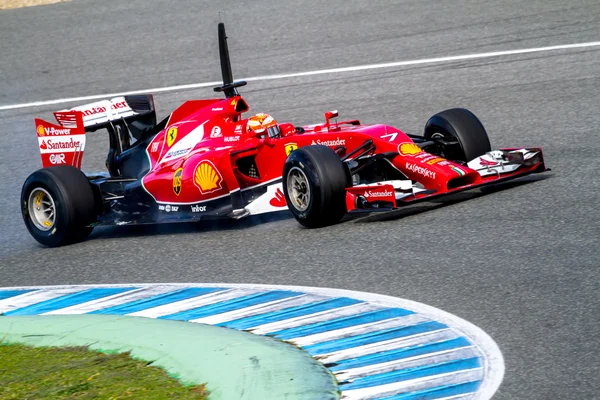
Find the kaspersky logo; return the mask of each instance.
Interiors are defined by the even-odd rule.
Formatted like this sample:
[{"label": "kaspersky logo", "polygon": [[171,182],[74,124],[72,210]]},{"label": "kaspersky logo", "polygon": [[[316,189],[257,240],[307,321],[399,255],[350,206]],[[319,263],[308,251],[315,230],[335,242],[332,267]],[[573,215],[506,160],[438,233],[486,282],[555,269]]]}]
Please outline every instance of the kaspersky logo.
[{"label": "kaspersky logo", "polygon": [[436,173],[428,169],[412,163],[406,163],[406,169],[430,179],[436,179]]}]

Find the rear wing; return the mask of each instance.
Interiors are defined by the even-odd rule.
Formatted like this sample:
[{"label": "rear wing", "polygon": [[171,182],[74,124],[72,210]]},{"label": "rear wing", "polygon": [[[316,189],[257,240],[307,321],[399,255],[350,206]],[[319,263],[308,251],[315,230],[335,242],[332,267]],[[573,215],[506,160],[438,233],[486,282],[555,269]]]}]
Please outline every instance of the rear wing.
[{"label": "rear wing", "polygon": [[151,114],[155,115],[154,103],[152,95],[138,95],[136,96],[121,96],[113,98],[109,100],[103,100],[79,106],[66,110],[54,112],[55,117],[61,126],[70,128],[74,128],[74,121],[71,114],[76,111],[81,112],[83,124],[86,132],[94,131],[109,126],[111,121],[137,119],[139,116]]},{"label": "rear wing", "polygon": [[35,119],[36,128],[43,168],[55,165],[71,165],[80,169],[86,141],[86,132],[91,132],[105,128],[109,132],[110,140],[110,151],[113,155],[120,153],[130,147],[132,143],[144,137],[147,132],[156,126],[156,117],[153,99],[152,95],[136,95],[132,96],[122,96],[90,103],[65,110],[57,111],[53,113],[59,125],[54,124],[40,119]]}]

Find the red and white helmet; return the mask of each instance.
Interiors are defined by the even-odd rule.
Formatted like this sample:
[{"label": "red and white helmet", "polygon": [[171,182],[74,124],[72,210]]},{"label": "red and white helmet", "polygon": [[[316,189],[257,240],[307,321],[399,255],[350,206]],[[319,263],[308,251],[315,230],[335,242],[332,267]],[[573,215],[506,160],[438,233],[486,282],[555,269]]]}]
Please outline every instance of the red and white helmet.
[{"label": "red and white helmet", "polygon": [[268,114],[264,113],[258,113],[248,119],[248,130],[257,134],[260,135],[268,134],[272,138],[276,138],[281,137],[281,132],[276,120]]}]

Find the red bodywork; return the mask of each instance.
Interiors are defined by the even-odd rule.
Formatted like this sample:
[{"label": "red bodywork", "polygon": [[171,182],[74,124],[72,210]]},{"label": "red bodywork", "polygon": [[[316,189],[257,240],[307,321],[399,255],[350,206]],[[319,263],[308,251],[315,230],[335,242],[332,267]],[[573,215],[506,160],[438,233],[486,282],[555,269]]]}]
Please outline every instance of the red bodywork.
[{"label": "red bodywork", "polygon": [[[409,190],[410,195],[396,196],[398,188],[386,183],[347,187],[346,206],[348,212],[363,208],[375,211],[369,204],[384,204],[386,209],[397,207],[400,202],[406,203],[473,187],[530,173],[544,168],[541,149],[528,149],[540,152],[536,162],[520,166],[517,170],[507,173],[483,176],[476,170],[424,151],[405,133],[394,127],[381,124],[363,125],[357,120],[334,122],[337,112],[326,112],[324,123],[296,128],[292,123],[280,123],[281,138],[258,137],[246,128],[247,120],[241,116],[250,109],[240,95],[223,99],[193,100],[185,102],[170,115],[165,127],[154,136],[145,149],[150,169],[141,178],[141,187],[156,201],[158,214],[168,213],[171,218],[183,211],[199,214],[212,211],[202,204],[220,200],[233,204],[233,208],[242,210],[256,199],[234,201],[234,196],[246,191],[280,184],[285,161],[290,152],[301,147],[318,144],[332,148],[348,161],[352,152],[372,139],[373,154],[392,153],[391,164],[408,179],[421,184],[419,190]],[[85,130],[81,117],[94,118],[95,113],[106,112],[107,106],[80,111],[71,110],[54,113],[61,126],[36,119],[36,123],[44,168],[61,162],[80,168],[85,141]],[[255,213],[275,211],[287,208],[280,185],[267,190],[269,197],[263,206],[255,204]],[[240,161],[251,158],[256,168],[254,175],[240,169]],[[48,146],[58,139],[63,147],[52,150]],[[483,159],[480,166],[488,167],[495,162]],[[79,141],[81,145],[73,147],[71,143]],[[120,107],[121,112],[129,112],[128,108]]]},{"label": "red bodywork", "polygon": [[[243,110],[249,109],[240,96],[226,99],[187,101],[172,114],[167,126],[147,147],[152,169],[143,179],[144,187],[158,203],[179,204],[191,204],[200,203],[227,195],[234,191],[276,181],[281,178],[283,166],[290,150],[314,144],[322,144],[334,149],[344,147],[345,151],[340,156],[350,153],[369,139],[373,140],[377,153],[388,152],[399,152],[393,159],[393,165],[410,179],[421,183],[425,189],[433,190],[438,195],[479,185],[485,182],[497,180],[497,176],[482,178],[477,171],[421,150],[410,137],[398,129],[387,125],[361,125],[357,120],[337,122],[331,122],[332,113],[326,113],[326,123],[303,127],[304,133],[297,133],[292,124],[280,124],[283,137],[275,139],[254,137],[246,131],[246,121],[236,109],[238,102],[244,102]],[[378,187],[352,187],[347,190],[348,212],[355,208],[353,200],[356,195],[363,195],[369,201],[387,201],[396,206],[394,188],[390,185]],[[255,179],[240,172],[236,166],[236,160],[253,155],[261,178]],[[174,190],[174,176],[181,168],[180,189]],[[403,200],[409,201],[432,195],[429,190]],[[539,168],[537,164],[514,173],[519,175]]]}]

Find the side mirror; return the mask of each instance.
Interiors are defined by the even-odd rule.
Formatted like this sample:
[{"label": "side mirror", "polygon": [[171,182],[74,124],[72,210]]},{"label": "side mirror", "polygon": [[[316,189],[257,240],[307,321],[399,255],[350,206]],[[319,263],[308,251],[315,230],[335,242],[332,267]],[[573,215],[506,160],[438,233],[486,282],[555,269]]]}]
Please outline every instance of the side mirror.
[{"label": "side mirror", "polygon": [[331,126],[330,121],[331,118],[335,118],[339,115],[337,110],[333,110],[335,111],[329,111],[325,113],[326,125],[327,130],[329,131]]},{"label": "side mirror", "polygon": [[335,111],[329,111],[325,113],[325,117],[327,121],[332,118],[334,118],[338,117],[339,114],[337,110],[333,110]]}]

